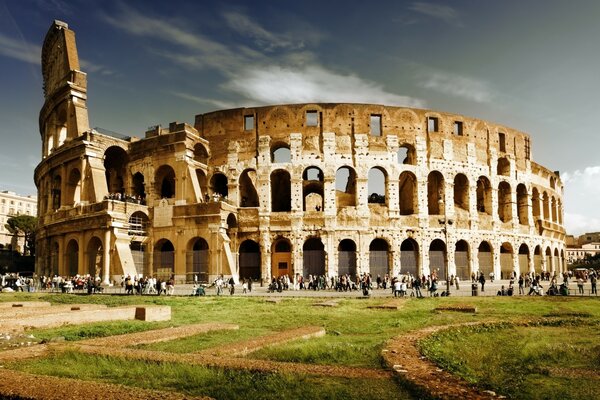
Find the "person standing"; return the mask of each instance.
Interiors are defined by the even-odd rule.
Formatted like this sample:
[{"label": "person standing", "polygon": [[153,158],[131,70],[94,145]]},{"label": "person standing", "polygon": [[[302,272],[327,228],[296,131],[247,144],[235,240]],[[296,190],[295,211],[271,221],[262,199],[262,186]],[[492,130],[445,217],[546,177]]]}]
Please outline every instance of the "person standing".
[{"label": "person standing", "polygon": [[458,292],[459,289],[459,282],[460,280],[458,276],[457,276],[454,278],[455,282],[455,287]]},{"label": "person standing", "polygon": [[519,277],[518,281],[519,289],[519,293],[520,295],[524,295],[524,278],[522,273]]},{"label": "person standing", "polygon": [[591,288],[591,294],[596,294],[597,296],[597,278],[595,273],[590,276]]},{"label": "person standing", "polygon": [[481,292],[484,292],[484,288],[486,280],[484,275],[482,272],[479,277],[479,282],[481,285]]}]

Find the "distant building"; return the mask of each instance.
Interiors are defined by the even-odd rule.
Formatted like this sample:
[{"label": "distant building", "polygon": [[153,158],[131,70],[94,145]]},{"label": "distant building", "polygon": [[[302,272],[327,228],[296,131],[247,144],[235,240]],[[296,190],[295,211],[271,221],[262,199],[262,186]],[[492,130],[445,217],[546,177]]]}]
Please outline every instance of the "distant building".
[{"label": "distant building", "polygon": [[581,235],[577,238],[577,245],[580,247],[586,244],[600,242],[600,232],[589,232]]},{"label": "distant building", "polygon": [[10,217],[18,215],[26,215],[37,216],[37,196],[22,196],[10,191],[0,191],[0,244],[4,245],[5,248],[9,246],[14,250],[18,250],[22,249],[24,244],[23,237],[18,238],[18,240],[6,229],[5,225]]},{"label": "distant building", "polygon": [[594,242],[585,244],[580,247],[567,247],[566,252],[566,258],[568,264],[573,264],[578,262],[583,261],[586,255],[592,256],[600,254],[600,241]]}]

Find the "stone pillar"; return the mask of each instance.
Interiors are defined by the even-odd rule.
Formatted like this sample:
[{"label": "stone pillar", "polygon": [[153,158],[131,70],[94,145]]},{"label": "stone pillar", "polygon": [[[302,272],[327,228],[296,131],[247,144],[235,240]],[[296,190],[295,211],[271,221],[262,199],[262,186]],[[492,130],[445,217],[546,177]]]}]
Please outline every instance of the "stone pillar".
[{"label": "stone pillar", "polygon": [[104,233],[103,259],[103,264],[102,268],[103,274],[103,283],[107,285],[110,284],[110,268],[111,262],[110,264],[111,233],[110,228],[107,228]]}]

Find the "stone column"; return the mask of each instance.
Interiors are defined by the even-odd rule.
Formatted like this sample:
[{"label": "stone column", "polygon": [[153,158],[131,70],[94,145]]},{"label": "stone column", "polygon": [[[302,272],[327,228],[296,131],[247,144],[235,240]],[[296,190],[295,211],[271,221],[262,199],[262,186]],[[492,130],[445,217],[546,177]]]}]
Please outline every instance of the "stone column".
[{"label": "stone column", "polygon": [[111,243],[110,245],[111,233],[110,228],[107,228],[104,233],[103,259],[103,283],[107,285],[110,284],[110,264],[111,266],[110,259],[110,251]]}]

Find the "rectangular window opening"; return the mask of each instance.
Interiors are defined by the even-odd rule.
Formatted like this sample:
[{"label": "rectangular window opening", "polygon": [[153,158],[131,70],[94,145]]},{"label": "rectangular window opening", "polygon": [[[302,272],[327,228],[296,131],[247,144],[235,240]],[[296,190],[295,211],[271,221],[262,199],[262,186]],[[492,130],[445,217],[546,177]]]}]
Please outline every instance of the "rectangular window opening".
[{"label": "rectangular window opening", "polygon": [[438,122],[438,118],[434,117],[428,117],[427,122],[428,122],[428,126],[427,128],[428,132],[438,132],[439,126]]},{"label": "rectangular window opening", "polygon": [[463,136],[463,122],[461,121],[455,121],[454,124],[454,134],[458,136]]},{"label": "rectangular window opening", "polygon": [[381,115],[377,115],[373,114],[374,115],[371,115],[370,125],[371,133],[372,136],[381,136],[382,132],[381,119]]},{"label": "rectangular window opening", "polygon": [[245,116],[244,117],[244,129],[245,131],[249,131],[254,130],[254,115],[247,115]]},{"label": "rectangular window opening", "polygon": [[313,127],[318,126],[318,112],[313,110],[306,112],[306,126],[308,126]]},{"label": "rectangular window opening", "polygon": [[499,148],[500,152],[506,152],[506,137],[504,133],[500,132],[499,135]]}]

